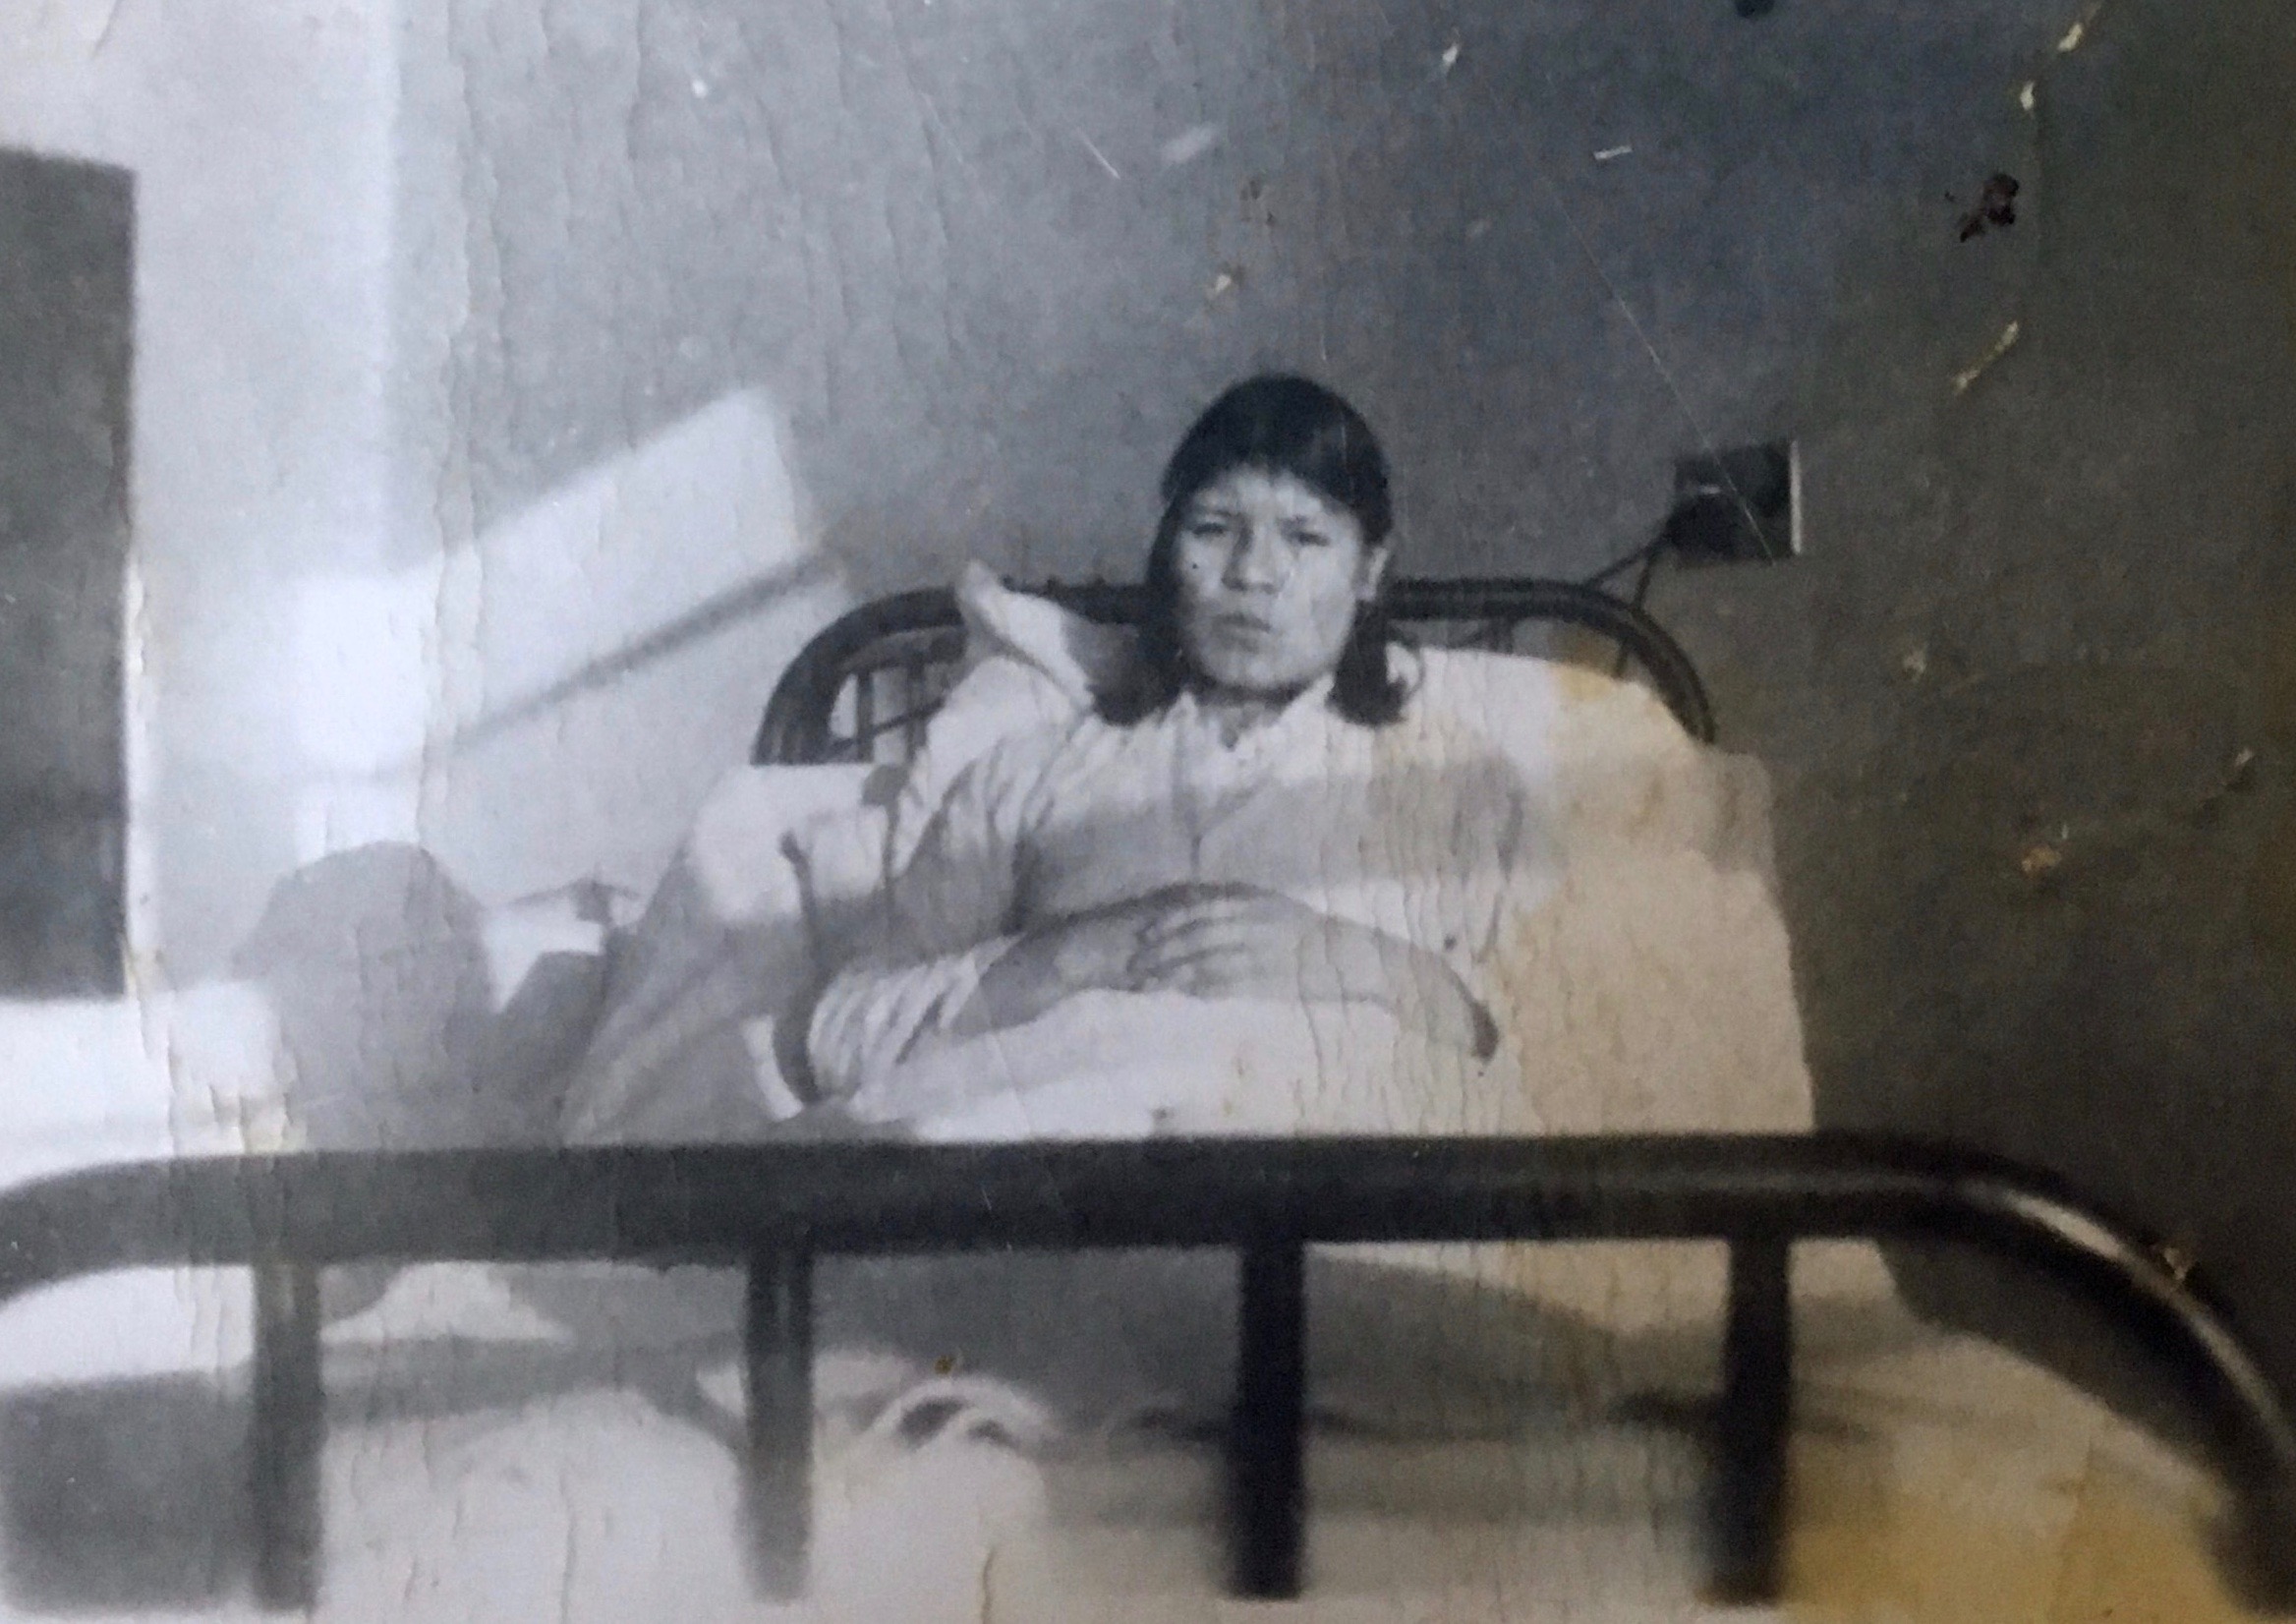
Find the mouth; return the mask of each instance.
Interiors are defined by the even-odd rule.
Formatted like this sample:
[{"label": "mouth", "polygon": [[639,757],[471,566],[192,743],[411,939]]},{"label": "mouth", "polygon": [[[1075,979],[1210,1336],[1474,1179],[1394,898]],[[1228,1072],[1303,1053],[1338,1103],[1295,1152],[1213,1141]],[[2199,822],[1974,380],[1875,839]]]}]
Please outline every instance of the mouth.
[{"label": "mouth", "polygon": [[1269,634],[1274,628],[1272,622],[1261,616],[1244,611],[1226,611],[1213,616],[1210,623],[1215,630],[1234,636],[1259,637]]}]

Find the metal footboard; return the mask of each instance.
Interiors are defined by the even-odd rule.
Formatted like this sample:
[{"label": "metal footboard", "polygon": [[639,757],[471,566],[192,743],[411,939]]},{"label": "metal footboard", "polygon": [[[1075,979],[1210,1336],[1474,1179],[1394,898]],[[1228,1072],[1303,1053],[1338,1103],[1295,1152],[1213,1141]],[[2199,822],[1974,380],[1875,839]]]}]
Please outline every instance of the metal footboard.
[{"label": "metal footboard", "polygon": [[1212,1140],[946,1146],[859,1143],[657,1149],[302,1154],[115,1166],[51,1179],[0,1195],[0,1301],[75,1276],[134,1266],[243,1265],[257,1278],[254,1479],[260,1599],[280,1609],[309,1607],[321,1586],[318,1457],[323,1425],[317,1270],[354,1261],[700,1261],[746,1267],[749,1498],[762,1588],[783,1596],[803,1589],[810,1502],[812,1262],[822,1254],[988,1248],[1229,1247],[1240,1253],[1239,1372],[1229,1444],[1229,1526],[1238,1594],[1285,1597],[1302,1588],[1306,1247],[1314,1244],[1720,1239],[1731,1250],[1714,1513],[1714,1593],[1758,1600],[1777,1586],[1792,1382],[1791,1247],[1797,1240],[1924,1238],[1964,1241],[2076,1290],[2179,1371],[2204,1409],[2261,1552],[2296,1548],[2296,1431],[2283,1399],[2219,1312],[2141,1237],[2051,1177],[2001,1160],[1902,1138],[1816,1134],[1504,1139]]}]

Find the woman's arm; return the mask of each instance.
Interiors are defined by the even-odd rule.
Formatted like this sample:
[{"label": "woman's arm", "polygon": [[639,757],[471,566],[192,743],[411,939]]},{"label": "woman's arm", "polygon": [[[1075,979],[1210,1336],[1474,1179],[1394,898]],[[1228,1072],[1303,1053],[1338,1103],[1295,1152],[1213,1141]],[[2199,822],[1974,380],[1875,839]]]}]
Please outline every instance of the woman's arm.
[{"label": "woman's arm", "polygon": [[1251,996],[1379,1004],[1428,1036],[1487,1060],[1500,1040],[1495,1021],[1451,964],[1440,956],[1395,936],[1321,912],[1285,896],[1248,887],[1223,887],[1169,912],[1146,928],[1129,971],[1141,986],[1180,991],[1203,997]]},{"label": "woman's arm", "polygon": [[1143,944],[1151,927],[1219,894],[1212,888],[1182,884],[1048,922],[1024,933],[1013,931],[1022,844],[1059,740],[1039,738],[996,749],[957,778],[907,864],[889,888],[875,944],[837,971],[816,1000],[805,1032],[805,1053],[818,1096],[848,1100],[868,1081],[934,1046],[1026,1024],[1073,993],[1089,990],[1152,990],[1164,983],[1140,969]]},{"label": "woman's arm", "polygon": [[1381,968],[1373,1001],[1383,1002],[1403,1023],[1416,1026],[1431,1037],[1487,1062],[1498,1050],[1500,1035],[1495,1019],[1447,959],[1414,944],[1362,927],[1337,922],[1343,930],[1360,930],[1373,938]]},{"label": "woman's arm", "polygon": [[1046,757],[1041,740],[996,748],[959,774],[906,865],[888,887],[875,920],[874,940],[837,970],[814,1002],[804,1044],[817,1094],[832,1099],[849,1098],[867,1079],[881,1074],[948,1022],[972,998],[983,972],[1012,941],[1007,932],[1016,898],[1018,855],[1032,793]]},{"label": "woman's arm", "polygon": [[1026,1024],[1073,993],[1091,990],[1151,991],[1167,985],[1145,963],[1147,944],[1158,927],[1218,895],[1214,887],[1179,885],[1055,920],[1010,942],[982,972],[972,996],[947,1026],[949,1037],[966,1037]]}]

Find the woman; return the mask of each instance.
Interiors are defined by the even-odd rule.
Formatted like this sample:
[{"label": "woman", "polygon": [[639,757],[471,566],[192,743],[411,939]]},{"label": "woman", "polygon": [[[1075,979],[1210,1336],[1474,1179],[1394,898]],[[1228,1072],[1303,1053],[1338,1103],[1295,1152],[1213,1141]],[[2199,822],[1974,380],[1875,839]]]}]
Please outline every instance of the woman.
[{"label": "woman", "polygon": [[[1215,1010],[1268,1053],[1271,1031],[1292,1030],[1322,1065],[1329,1033],[1383,1035],[1350,1016],[1374,1011],[1399,1034],[1471,1068],[1492,1058],[1500,1036],[1474,981],[1505,883],[1525,853],[1525,794],[1501,758],[1425,716],[1381,609],[1392,520],[1386,460],[1363,418],[1330,390],[1302,378],[1270,376],[1231,388],[1190,429],[1163,475],[1164,513],[1146,565],[1147,609],[1134,678],[1069,726],[1002,745],[959,777],[890,895],[886,947],[840,973],[817,1006],[809,1043],[818,1083],[879,1117],[939,1110],[954,1092],[1086,1081],[1138,1053],[1092,1053],[1086,1039],[1124,1031],[1161,1052],[1165,1035],[1203,1037]],[[1065,1010],[1068,1044],[1036,1045],[1036,1068],[1074,1071],[1072,1078],[1033,1075],[1022,1032],[1041,1040]],[[1286,1127],[1348,1126],[1309,1104]],[[1388,1098],[1365,1126],[1404,1128]]]}]

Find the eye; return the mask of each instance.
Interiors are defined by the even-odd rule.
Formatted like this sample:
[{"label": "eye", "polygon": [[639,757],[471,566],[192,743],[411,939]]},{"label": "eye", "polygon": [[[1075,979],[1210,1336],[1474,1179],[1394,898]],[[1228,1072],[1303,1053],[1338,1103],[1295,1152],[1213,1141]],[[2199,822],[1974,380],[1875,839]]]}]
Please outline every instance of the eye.
[{"label": "eye", "polygon": [[1295,522],[1284,526],[1285,539],[1292,545],[1298,548],[1320,548],[1332,545],[1332,537],[1326,532],[1311,524]]}]

